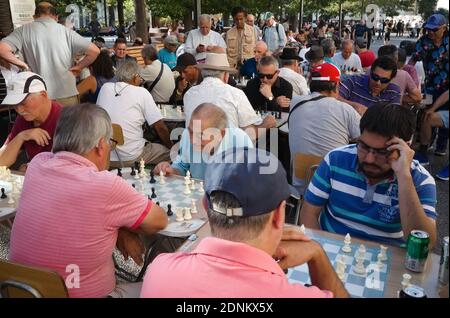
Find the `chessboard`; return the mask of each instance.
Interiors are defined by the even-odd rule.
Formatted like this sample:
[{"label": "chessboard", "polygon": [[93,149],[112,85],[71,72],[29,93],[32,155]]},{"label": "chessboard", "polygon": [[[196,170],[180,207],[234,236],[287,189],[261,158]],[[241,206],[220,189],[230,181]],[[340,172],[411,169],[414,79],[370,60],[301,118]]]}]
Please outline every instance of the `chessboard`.
[{"label": "chessboard", "polygon": [[5,167],[0,167],[0,190],[1,188],[0,197],[0,221],[8,219],[15,215],[16,209],[22,190],[24,180],[24,176],[15,174]]},{"label": "chessboard", "polygon": [[[179,209],[186,208],[191,208],[193,203],[197,204],[199,200],[203,197],[204,191],[199,190],[202,188],[199,180],[191,179],[191,183],[189,186],[191,194],[184,194],[185,188],[185,178],[177,176],[170,176],[164,177],[165,183],[161,184],[159,175],[154,175],[155,183],[150,183],[150,171],[145,169],[147,177],[137,179],[131,175],[131,168],[122,168],[121,173],[123,178],[139,192],[147,196],[153,201],[159,204],[167,213],[169,203],[171,206],[172,215],[168,215],[169,223],[165,229],[159,232],[160,234],[173,237],[187,237],[197,232],[199,228],[205,224],[206,220],[204,216],[200,218],[199,213],[192,213],[192,219],[179,222],[176,221],[176,213]],[[154,188],[155,198],[151,198],[152,194],[152,188]],[[110,172],[117,174],[117,169]],[[191,184],[194,180],[194,185]]]},{"label": "chessboard", "polygon": [[277,124],[276,125],[277,129],[278,128],[286,123],[288,119],[289,113],[287,113],[279,111],[270,111],[256,110],[256,114],[260,116],[263,119],[269,115],[272,115],[275,119]]},{"label": "chessboard", "polygon": [[185,114],[181,106],[178,106],[174,107],[173,105],[167,104],[161,104],[157,105],[161,112],[162,116],[164,120],[169,121],[183,122],[187,119],[186,118]]},{"label": "chessboard", "polygon": [[[356,261],[356,254],[360,245],[354,244],[350,245],[352,249],[350,253],[345,253],[341,250],[345,242],[323,237],[316,235],[310,235],[311,233],[307,231],[307,235],[321,244],[334,268],[336,268],[338,259],[343,255],[346,265],[345,274],[343,279],[343,283],[350,296],[356,298],[383,298],[386,282],[388,278],[390,267],[390,261],[391,255],[389,250],[386,252],[387,260],[383,262],[383,266],[379,267],[376,263],[379,249],[366,246],[366,252],[364,258],[364,263],[366,270],[366,274],[358,274],[354,272]],[[304,264],[288,270],[287,276],[290,283],[312,284],[311,283],[307,264]]]}]

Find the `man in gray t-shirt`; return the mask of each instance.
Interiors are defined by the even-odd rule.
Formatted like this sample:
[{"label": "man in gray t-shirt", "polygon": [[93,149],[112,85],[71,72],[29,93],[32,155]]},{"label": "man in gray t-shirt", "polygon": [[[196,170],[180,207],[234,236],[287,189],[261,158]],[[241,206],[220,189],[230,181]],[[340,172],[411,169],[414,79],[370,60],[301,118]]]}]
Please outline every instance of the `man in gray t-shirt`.
[{"label": "man in gray t-shirt", "polygon": [[[88,66],[95,60],[99,53],[99,49],[87,39],[83,38],[75,32],[56,22],[56,11],[50,3],[42,2],[37,5],[35,13],[35,21],[18,28],[0,42],[0,56],[9,62],[16,65],[21,68],[29,70],[30,69],[43,77],[47,85],[47,91],[50,98],[57,100],[66,105],[77,103],[78,99],[78,93],[76,87],[76,80],[75,76],[79,75],[82,69]],[[84,52],[86,56],[79,64],[73,67],[74,55],[80,52]],[[23,62],[13,54],[17,52],[23,56],[24,60]]]},{"label": "man in gray t-shirt", "polygon": [[[323,157],[330,151],[334,149],[348,144],[350,140],[358,138],[360,134],[359,126],[360,116],[351,106],[338,100],[340,73],[336,66],[329,63],[324,63],[312,69],[311,74],[311,82],[310,86],[311,94],[306,96],[294,97],[291,102],[291,115],[289,121],[289,143],[291,154],[293,160],[298,153]],[[299,179],[293,176],[293,185],[302,196],[307,185],[305,180]],[[300,101],[307,101],[299,106],[295,107]]]}]

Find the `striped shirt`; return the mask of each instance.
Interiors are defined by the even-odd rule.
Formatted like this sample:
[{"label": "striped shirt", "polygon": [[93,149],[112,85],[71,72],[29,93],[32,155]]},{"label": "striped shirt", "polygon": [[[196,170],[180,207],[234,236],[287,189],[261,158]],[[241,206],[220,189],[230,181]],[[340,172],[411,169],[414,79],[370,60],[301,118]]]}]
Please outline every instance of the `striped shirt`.
[{"label": "striped shirt", "polygon": [[385,90],[384,90],[377,96],[373,96],[370,91],[369,84],[369,75],[364,74],[362,75],[357,75],[349,76],[343,81],[342,81],[340,86],[339,91],[340,96],[350,101],[359,103],[367,107],[369,107],[378,102],[389,102],[397,104],[400,104],[401,99],[400,88],[395,84],[389,83]]},{"label": "striped shirt", "polygon": [[[320,225],[323,230],[341,234],[349,233],[353,236],[376,241],[393,245],[404,245],[403,233],[401,225],[398,194],[398,184],[395,176],[370,186],[362,172],[358,170],[358,161],[356,145],[348,145],[329,152],[321,163],[306,192],[305,200],[311,204],[324,207],[320,217]],[[411,163],[411,172],[414,184],[421,204],[427,216],[433,219],[437,217],[435,208],[436,202],[436,191],[435,182],[427,170],[420,165],[416,160]]]}]

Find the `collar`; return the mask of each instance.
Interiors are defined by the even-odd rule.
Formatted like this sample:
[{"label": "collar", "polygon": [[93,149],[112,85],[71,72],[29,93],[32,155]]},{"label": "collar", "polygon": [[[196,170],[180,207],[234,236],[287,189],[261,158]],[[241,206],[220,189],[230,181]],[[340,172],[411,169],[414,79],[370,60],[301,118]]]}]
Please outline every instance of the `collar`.
[{"label": "collar", "polygon": [[203,79],[201,83],[203,85],[215,84],[219,84],[226,85],[221,79],[213,77],[207,77]]},{"label": "collar", "polygon": [[42,16],[44,17],[40,17],[34,20],[36,22],[52,22],[57,23],[53,18],[46,16]]},{"label": "collar", "polygon": [[284,277],[285,275],[281,268],[278,265],[274,259],[263,251],[243,243],[239,243],[225,240],[213,237],[205,237],[191,254],[200,254],[210,256],[217,258],[224,259],[229,261],[243,264],[249,267],[257,268],[275,275]]},{"label": "collar", "polygon": [[71,152],[65,151],[61,151],[54,154],[53,153],[53,157],[57,159],[66,161],[78,166],[85,167],[93,168],[97,171],[99,170],[98,169],[96,165],[92,162],[85,158],[77,154]]}]

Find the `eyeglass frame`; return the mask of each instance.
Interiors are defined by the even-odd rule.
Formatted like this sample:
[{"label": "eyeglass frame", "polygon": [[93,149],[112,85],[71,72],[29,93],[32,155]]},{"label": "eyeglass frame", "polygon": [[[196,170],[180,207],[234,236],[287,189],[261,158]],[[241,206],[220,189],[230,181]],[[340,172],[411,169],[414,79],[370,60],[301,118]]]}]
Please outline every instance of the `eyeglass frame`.
[{"label": "eyeglass frame", "polygon": [[386,148],[377,148],[371,147],[364,142],[365,141],[358,140],[356,144],[357,148],[357,150],[362,152],[362,153],[366,155],[372,152],[375,158],[380,159],[387,159],[393,152],[394,151],[390,151]]}]

